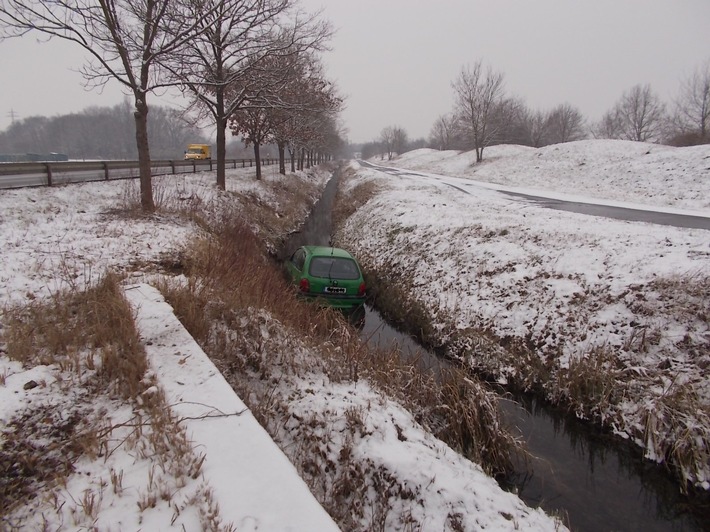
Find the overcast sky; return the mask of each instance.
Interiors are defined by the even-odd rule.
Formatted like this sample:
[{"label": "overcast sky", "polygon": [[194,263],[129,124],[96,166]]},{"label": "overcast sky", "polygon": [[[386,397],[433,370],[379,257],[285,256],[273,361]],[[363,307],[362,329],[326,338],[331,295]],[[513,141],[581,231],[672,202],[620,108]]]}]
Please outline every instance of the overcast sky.
[{"label": "overcast sky", "polygon": [[[435,118],[452,110],[453,102],[451,83],[465,65],[481,60],[504,74],[507,94],[522,98],[530,108],[545,110],[565,102],[577,106],[588,119],[596,121],[633,85],[649,83],[660,98],[669,103],[676,95],[681,82],[706,60],[710,60],[710,0],[430,0],[300,0],[309,12],[322,8],[324,18],[330,20],[336,32],[331,43],[332,50],[324,56],[328,74],[346,98],[346,110],[341,114],[351,142],[373,141],[387,125],[403,126],[411,139],[428,136]],[[114,105],[124,98],[118,86],[111,85],[101,94],[83,90],[81,76],[76,72],[83,62],[83,53],[66,42],[37,43],[32,35],[0,43],[0,129],[6,129],[11,120],[36,115],[51,116],[79,111],[88,105]],[[168,103],[165,95],[152,97],[148,104]]]}]

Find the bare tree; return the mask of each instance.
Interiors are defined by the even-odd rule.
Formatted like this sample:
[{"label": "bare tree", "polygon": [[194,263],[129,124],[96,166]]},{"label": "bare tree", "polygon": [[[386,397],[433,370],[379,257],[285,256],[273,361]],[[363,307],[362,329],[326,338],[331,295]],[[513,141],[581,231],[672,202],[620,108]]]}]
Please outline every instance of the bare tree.
[{"label": "bare tree", "polygon": [[675,102],[675,108],[674,125],[677,130],[677,134],[689,137],[695,137],[692,143],[703,143],[710,142],[710,58],[699,66],[690,77],[682,82],[680,93]]},{"label": "bare tree", "polygon": [[276,142],[279,152],[279,172],[285,175],[285,150],[287,146],[290,150],[292,171],[294,171],[294,155],[299,146],[312,153],[323,155],[333,143],[332,134],[334,122],[333,118],[341,108],[342,100],[337,96],[334,84],[322,77],[322,66],[316,57],[308,53],[297,56],[281,57],[276,61],[269,57],[268,62],[273,64],[273,68],[281,68],[286,59],[294,73],[287,83],[276,92],[264,91],[264,96],[257,96],[252,99],[249,106],[233,113],[229,120],[233,135],[243,134],[243,141],[248,145],[253,145],[256,162],[257,179],[261,179],[260,146],[267,142]]},{"label": "bare tree", "polygon": [[408,136],[405,130],[399,126],[387,126],[381,131],[380,138],[380,144],[386,153],[389,161],[397,154],[400,154],[406,152],[408,141]]},{"label": "bare tree", "polygon": [[653,92],[649,84],[642,86],[638,84],[623,95],[619,108],[622,119],[623,132],[625,139],[644,142],[659,141],[665,120],[665,106]]},{"label": "bare tree", "polygon": [[365,160],[375,157],[379,154],[383,153],[385,149],[378,141],[363,144],[361,151],[361,158]]},{"label": "bare tree", "polygon": [[326,113],[322,115],[318,129],[318,133],[311,145],[313,154],[313,162],[318,163],[324,161],[340,151],[344,145],[343,136],[343,130],[335,115],[331,113]]},{"label": "bare tree", "polygon": [[452,84],[455,94],[456,113],[462,127],[468,139],[469,147],[475,149],[477,162],[481,162],[483,158],[483,150],[492,143],[496,136],[496,132],[491,121],[495,107],[503,98],[504,91],[503,74],[494,71],[489,66],[484,73],[482,62],[479,61],[472,66],[464,67],[458,77]]},{"label": "bare tree", "polygon": [[585,138],[585,121],[581,112],[576,108],[568,104],[561,104],[551,110],[547,116],[545,123],[545,135],[546,144],[552,144],[569,142]]},{"label": "bare tree", "polygon": [[407,151],[408,140],[408,136],[405,130],[401,127],[397,126],[393,126],[392,132],[393,134],[392,143],[394,152],[399,155]]},{"label": "bare tree", "polygon": [[489,145],[498,144],[521,144],[525,139],[523,120],[526,109],[524,102],[519,98],[512,98],[502,98],[492,106],[489,128],[491,135],[491,139]]},{"label": "bare tree", "polygon": [[637,85],[624,93],[622,97],[610,111],[606,113],[595,129],[595,135],[608,138],[617,138],[627,140],[643,142],[660,141],[666,121],[665,106],[653,92],[649,84],[643,86]]},{"label": "bare tree", "polygon": [[447,150],[452,149],[457,130],[457,125],[456,120],[453,114],[446,114],[438,117],[432,127],[430,134],[430,144],[440,150]]},{"label": "bare tree", "polygon": [[230,127],[233,135],[243,134],[242,139],[246,146],[252,145],[254,150],[254,155],[256,163],[256,179],[261,180],[261,164],[260,149],[262,145],[268,141],[271,130],[270,116],[266,109],[251,108],[238,111],[233,114],[230,119]]},{"label": "bare tree", "polygon": [[291,162],[291,171],[295,171],[295,155],[297,151],[309,147],[318,150],[327,150],[334,147],[333,132],[339,129],[334,126],[336,116],[342,108],[343,100],[338,94],[335,84],[325,78],[321,61],[313,53],[304,53],[292,58],[297,63],[294,68],[294,76],[278,93],[278,102],[267,111],[271,116],[271,135],[279,150],[279,171],[285,175],[285,150],[289,150]]},{"label": "bare tree", "polygon": [[[132,104],[128,100],[111,107],[89,107],[80,112],[46,118],[32,117],[14,122],[8,130],[8,134],[0,137],[0,152],[31,153],[46,153],[55,152],[66,154],[71,158],[106,159],[136,159],[135,124]],[[177,154],[181,154],[188,141],[201,140],[200,133],[183,121],[178,110],[153,105],[150,112],[149,135],[152,156],[164,159],[174,159]],[[2,143],[3,138],[13,143]]]},{"label": "bare tree", "polygon": [[393,156],[394,146],[394,135],[395,135],[393,126],[387,126],[381,131],[380,138],[380,143],[384,150],[387,154],[389,160],[391,160]]},{"label": "bare tree", "polygon": [[[320,20],[317,14],[309,15],[297,10],[297,0],[204,0],[190,4],[195,17],[202,21],[200,34],[183,50],[181,55],[171,58],[167,65],[174,78],[192,98],[202,117],[209,117],[216,126],[217,142],[217,185],[225,189],[226,129],[230,116],[241,109],[255,109],[277,104],[279,92],[294,74],[288,61],[278,63],[278,59],[321,48],[332,33],[328,23]],[[282,68],[273,68],[277,62]]]},{"label": "bare tree", "polygon": [[522,122],[523,132],[525,136],[525,140],[524,144],[536,147],[541,147],[547,144],[548,134],[547,128],[549,124],[547,120],[548,114],[540,110],[532,111],[526,108],[521,118]]},{"label": "bare tree", "polygon": [[0,151],[11,153],[15,152],[19,153],[33,151],[42,153],[57,150],[47,143],[48,132],[51,120],[43,116],[32,116],[19,120],[14,120],[0,139]]},{"label": "bare tree", "polygon": [[161,106],[153,106],[151,110],[151,118],[149,124],[149,134],[152,157],[167,159],[174,159],[176,155],[180,156],[188,143],[209,143],[201,129],[185,121],[183,114],[180,110]]},{"label": "bare tree", "polygon": [[622,121],[616,108],[614,108],[604,114],[601,120],[591,128],[591,133],[594,138],[599,139],[613,139],[622,138]]},{"label": "bare tree", "polygon": [[144,212],[154,211],[148,131],[148,94],[165,86],[159,66],[162,59],[175,53],[186,43],[194,39],[205,28],[200,17],[186,16],[184,4],[175,0],[145,0],[138,2],[127,0],[4,0],[0,5],[0,30],[3,38],[21,36],[31,31],[73,42],[84,49],[92,59],[83,66],[82,72],[88,86],[100,87],[112,79],[116,80],[133,96],[136,141],[140,169],[141,203]]}]

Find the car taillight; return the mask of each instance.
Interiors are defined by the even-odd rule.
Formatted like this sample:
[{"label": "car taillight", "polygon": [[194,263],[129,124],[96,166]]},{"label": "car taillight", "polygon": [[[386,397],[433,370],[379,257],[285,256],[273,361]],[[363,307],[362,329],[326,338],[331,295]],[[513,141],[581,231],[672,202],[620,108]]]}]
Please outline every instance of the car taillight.
[{"label": "car taillight", "polygon": [[305,292],[306,293],[310,291],[310,284],[308,280],[309,279],[304,278],[300,281],[299,285],[301,292]]},{"label": "car taillight", "polygon": [[365,282],[362,282],[359,287],[358,290],[358,297],[364,297],[365,295],[366,290],[366,286]]}]

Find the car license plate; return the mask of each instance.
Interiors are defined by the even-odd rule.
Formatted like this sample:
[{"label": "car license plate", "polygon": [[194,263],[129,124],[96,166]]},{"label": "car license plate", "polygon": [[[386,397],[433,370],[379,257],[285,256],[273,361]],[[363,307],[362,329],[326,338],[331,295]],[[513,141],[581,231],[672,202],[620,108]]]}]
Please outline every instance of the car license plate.
[{"label": "car license plate", "polygon": [[346,288],[344,287],[335,287],[329,286],[324,289],[325,293],[332,294],[345,294],[346,292]]}]

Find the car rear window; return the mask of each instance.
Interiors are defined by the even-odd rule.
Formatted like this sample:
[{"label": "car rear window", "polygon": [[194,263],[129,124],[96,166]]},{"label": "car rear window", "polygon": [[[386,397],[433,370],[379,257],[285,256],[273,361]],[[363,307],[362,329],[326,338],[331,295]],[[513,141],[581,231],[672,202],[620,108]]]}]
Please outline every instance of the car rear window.
[{"label": "car rear window", "polygon": [[357,280],[360,276],[360,272],[355,262],[350,259],[338,257],[312,257],[310,264],[309,274],[314,277],[318,277],[347,280]]}]

